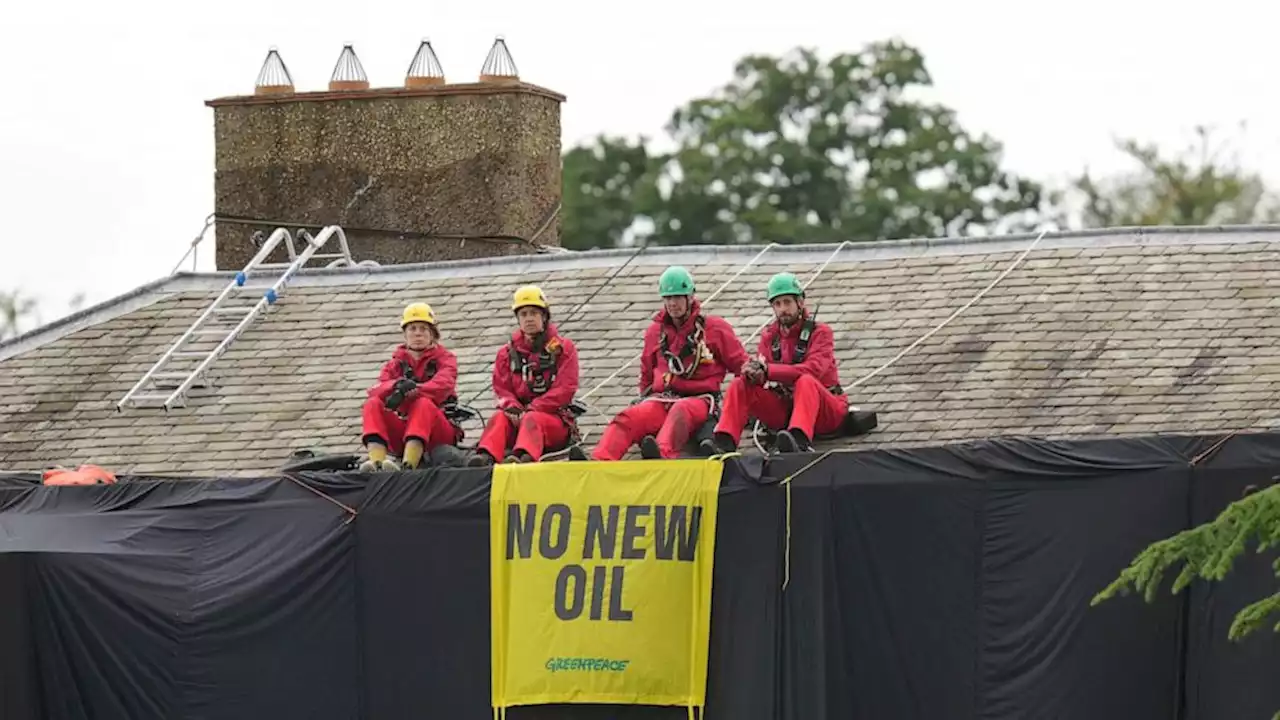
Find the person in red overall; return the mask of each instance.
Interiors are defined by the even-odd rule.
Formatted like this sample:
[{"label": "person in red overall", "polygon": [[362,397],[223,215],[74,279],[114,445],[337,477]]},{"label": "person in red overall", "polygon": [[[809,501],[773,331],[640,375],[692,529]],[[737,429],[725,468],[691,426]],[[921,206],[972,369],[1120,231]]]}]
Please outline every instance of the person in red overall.
[{"label": "person in red overall", "polygon": [[848,403],[840,384],[834,352],[833,332],[828,325],[817,322],[804,306],[805,293],[794,274],[780,272],[769,281],[767,295],[776,319],[762,334],[758,345],[759,359],[752,360],[729,386],[713,438],[703,441],[700,448],[706,455],[735,451],[750,415],[777,432],[776,443],[780,452],[796,452],[808,450],[815,435],[833,433],[841,429],[848,413]]},{"label": "person in red overall", "polygon": [[633,444],[639,443],[643,459],[676,458],[689,439],[708,420],[717,403],[726,373],[738,374],[749,357],[730,324],[719,317],[704,314],[695,296],[693,276],[683,267],[670,267],[662,274],[658,284],[665,308],[656,314],[645,335],[639,378],[640,401],[623,410],[606,427],[592,454],[593,460],[619,460]]},{"label": "person in red overall", "polygon": [[579,387],[578,353],[572,341],[560,335],[551,320],[550,306],[542,290],[531,284],[515,291],[512,307],[519,325],[509,342],[498,351],[492,375],[492,384],[499,410],[490,417],[477,446],[476,454],[467,463],[472,466],[489,466],[502,457],[507,462],[538,462],[546,451],[563,447],[577,434],[575,415],[568,409]]},{"label": "person in red overall", "polygon": [[405,468],[416,468],[426,451],[438,446],[458,443],[460,438],[458,429],[445,415],[441,407],[456,400],[457,357],[442,345],[434,312],[427,303],[413,303],[404,308],[401,323],[404,341],[383,366],[376,384],[369,389],[363,408],[363,441],[368,453],[368,460],[360,466],[362,471],[395,471],[401,467],[387,455],[399,455]]}]

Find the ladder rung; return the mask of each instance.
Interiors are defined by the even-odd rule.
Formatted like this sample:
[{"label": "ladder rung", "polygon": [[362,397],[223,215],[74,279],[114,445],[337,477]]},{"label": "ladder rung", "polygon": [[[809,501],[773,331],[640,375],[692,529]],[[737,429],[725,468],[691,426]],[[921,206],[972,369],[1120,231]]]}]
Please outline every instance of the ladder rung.
[{"label": "ladder rung", "polygon": [[253,272],[259,270],[277,270],[290,268],[294,263],[290,262],[288,263],[262,263],[250,269],[249,272]]},{"label": "ladder rung", "polygon": [[165,378],[186,380],[191,374],[190,372],[172,371],[168,372],[157,372],[152,374],[152,379]]},{"label": "ladder rung", "polygon": [[221,308],[216,308],[212,311],[216,314],[229,314],[236,313],[247,314],[255,309],[257,306],[233,306],[235,307]]},{"label": "ladder rung", "polygon": [[167,401],[171,395],[168,394],[135,394],[130,399],[131,402],[162,401]]},{"label": "ladder rung", "polygon": [[176,358],[203,358],[208,356],[213,351],[178,351],[173,353],[170,357],[171,359]]},{"label": "ladder rung", "polygon": [[222,328],[218,329],[200,329],[193,331],[192,335],[220,335],[224,336],[228,333],[226,328]]},{"label": "ladder rung", "polygon": [[329,253],[327,254],[315,254],[311,256],[311,259],[342,259],[346,257],[343,253]]}]

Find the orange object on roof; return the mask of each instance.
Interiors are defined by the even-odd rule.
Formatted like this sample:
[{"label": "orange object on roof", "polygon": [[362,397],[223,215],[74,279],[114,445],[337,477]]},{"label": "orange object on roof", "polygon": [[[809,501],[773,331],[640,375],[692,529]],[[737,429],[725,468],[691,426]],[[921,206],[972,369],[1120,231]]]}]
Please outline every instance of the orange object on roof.
[{"label": "orange object on roof", "polygon": [[46,470],[43,474],[43,485],[81,485],[114,484],[118,481],[114,474],[96,465],[81,465],[77,469],[57,468]]}]

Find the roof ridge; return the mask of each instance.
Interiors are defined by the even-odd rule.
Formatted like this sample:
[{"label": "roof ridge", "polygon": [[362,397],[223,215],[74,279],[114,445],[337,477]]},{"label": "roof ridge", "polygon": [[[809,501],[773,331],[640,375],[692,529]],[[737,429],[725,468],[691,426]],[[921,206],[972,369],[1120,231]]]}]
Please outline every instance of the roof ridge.
[{"label": "roof ridge", "polygon": [[[381,274],[418,270],[452,270],[476,268],[510,267],[512,272],[522,272],[535,265],[554,264],[567,258],[591,260],[626,258],[646,248],[650,257],[664,255],[704,255],[736,258],[753,254],[772,244],[772,253],[805,254],[815,253],[828,254],[840,243],[833,241],[822,243],[759,243],[724,245],[660,245],[597,249],[431,261],[367,267],[305,268],[299,274],[318,276],[322,275]],[[1213,242],[1223,242],[1221,235],[1280,234],[1280,223],[1213,226],[1137,226],[1045,232],[1039,248],[1072,246],[1115,245],[1117,240],[1132,240],[1134,244],[1146,244],[1143,238],[1159,238],[1171,245],[1194,244],[1196,236],[1214,234]],[[986,236],[950,236],[939,238],[915,238],[891,240],[846,240],[850,248],[841,253],[874,255],[896,250],[950,251],[971,249],[975,252],[991,252],[990,246],[1017,245],[1034,241],[1041,232],[1026,232]],[[207,273],[180,273],[189,276],[234,276],[235,270]],[[1020,246],[996,250],[1000,252],[1022,250]],[[1099,242],[1071,244],[1072,240],[1094,240]],[[1250,242],[1247,238],[1227,242]]]}]

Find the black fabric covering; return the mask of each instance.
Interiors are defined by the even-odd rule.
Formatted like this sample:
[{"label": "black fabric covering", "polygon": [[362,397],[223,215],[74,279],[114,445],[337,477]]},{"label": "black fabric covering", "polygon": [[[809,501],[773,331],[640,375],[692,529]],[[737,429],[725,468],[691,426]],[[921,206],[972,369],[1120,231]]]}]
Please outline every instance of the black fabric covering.
[{"label": "black fabric covering", "polygon": [[[1280,473],[1280,434],[1224,438],[1154,438],[1065,443],[1008,439],[937,448],[789,457],[768,464],[732,459],[726,467],[717,535],[707,717],[738,720],[1087,718],[1104,720],[1264,718],[1280,707],[1280,690],[1267,681],[1280,660],[1280,643],[1266,631],[1238,645],[1225,639],[1234,612],[1275,589],[1268,557],[1246,556],[1227,582],[1147,603],[1124,597],[1091,609],[1087,603],[1147,544],[1209,519],[1242,493],[1270,485]],[[151,718],[489,719],[488,470],[459,469],[365,477],[333,472],[199,483],[136,479],[111,487],[43,487],[26,478],[0,476],[0,720],[102,720]],[[511,720],[674,720],[687,717],[684,708],[575,707],[512,708]]]}]

